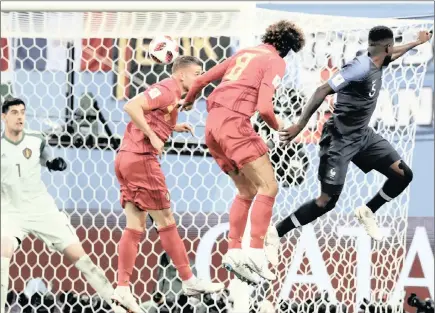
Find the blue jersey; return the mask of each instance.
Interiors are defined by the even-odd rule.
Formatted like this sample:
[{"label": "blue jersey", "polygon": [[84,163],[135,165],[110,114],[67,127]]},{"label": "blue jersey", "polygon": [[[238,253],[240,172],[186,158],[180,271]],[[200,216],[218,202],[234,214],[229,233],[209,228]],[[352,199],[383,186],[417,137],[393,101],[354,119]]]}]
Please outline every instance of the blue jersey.
[{"label": "blue jersey", "polygon": [[334,124],[337,131],[343,135],[356,135],[360,134],[366,130],[376,106],[377,101],[382,84],[382,68],[378,68],[373,62],[371,58],[366,53],[355,58],[347,64],[328,81],[329,85],[337,94],[337,98],[333,115],[329,122]]}]

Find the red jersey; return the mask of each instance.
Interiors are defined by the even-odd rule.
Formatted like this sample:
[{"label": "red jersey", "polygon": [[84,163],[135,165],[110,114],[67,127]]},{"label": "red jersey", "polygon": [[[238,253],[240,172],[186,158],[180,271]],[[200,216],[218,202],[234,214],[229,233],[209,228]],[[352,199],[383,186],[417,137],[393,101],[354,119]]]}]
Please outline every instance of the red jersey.
[{"label": "red jersey", "polygon": [[275,91],[284,76],[286,65],[284,61],[273,46],[268,44],[263,44],[256,47],[241,50],[222,63],[217,65],[196,80],[186,97],[185,102],[193,102],[200,90],[210,82],[222,78],[221,82],[208,98],[208,103],[207,107],[208,111],[215,106],[223,106],[233,111],[241,113],[251,117],[257,110],[270,127],[278,130],[278,123],[275,117],[272,100]]},{"label": "red jersey", "polygon": [[[176,81],[172,78],[168,78],[158,83],[154,84],[145,91],[145,95],[149,106],[151,110],[144,112],[145,118],[150,127],[160,139],[164,142],[169,138],[176,124],[178,115],[177,105],[181,98],[181,90]],[[138,153],[148,153],[157,154],[157,152],[151,144],[150,141],[140,129],[136,127],[134,123],[130,121],[126,128],[120,150]]]}]

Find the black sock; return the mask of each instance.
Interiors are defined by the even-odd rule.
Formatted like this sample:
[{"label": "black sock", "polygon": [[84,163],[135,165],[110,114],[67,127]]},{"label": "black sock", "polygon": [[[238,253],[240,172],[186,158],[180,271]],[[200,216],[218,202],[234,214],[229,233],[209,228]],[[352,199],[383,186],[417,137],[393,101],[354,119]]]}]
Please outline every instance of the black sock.
[{"label": "black sock", "polygon": [[380,191],[368,202],[367,202],[366,206],[370,208],[374,214],[381,206],[395,198],[401,194],[406,188],[409,184],[410,181],[403,179],[397,179],[389,178],[384,184]]},{"label": "black sock", "polygon": [[315,199],[301,205],[296,211],[277,224],[276,227],[279,237],[283,237],[287,233],[296,228],[307,224],[313,221],[325,213],[327,212],[322,208],[317,205]]},{"label": "black sock", "polygon": [[374,213],[383,205],[388,201],[380,195],[380,192],[378,192],[371,200],[367,202],[366,206],[371,209],[372,212]]}]

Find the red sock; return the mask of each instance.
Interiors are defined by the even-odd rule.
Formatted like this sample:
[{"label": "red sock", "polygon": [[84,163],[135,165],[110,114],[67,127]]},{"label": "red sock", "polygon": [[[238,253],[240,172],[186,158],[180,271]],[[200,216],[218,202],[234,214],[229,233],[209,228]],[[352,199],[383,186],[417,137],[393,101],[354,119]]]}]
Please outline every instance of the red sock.
[{"label": "red sock", "polygon": [[245,199],[237,195],[231,206],[230,211],[229,218],[230,228],[228,238],[229,236],[229,244],[228,249],[240,249],[242,245],[242,239],[245,229],[249,213],[249,210],[252,203],[252,199]]},{"label": "red sock", "polygon": [[187,280],[193,276],[193,274],[189,264],[189,260],[187,254],[184,244],[181,239],[175,224],[158,229],[159,234],[163,249],[165,250],[171,259],[175,266],[177,270],[182,281]]},{"label": "red sock", "polygon": [[141,240],[142,240],[143,232],[127,228],[125,228],[120,241],[118,244],[118,282],[117,286],[129,286],[130,280],[135,263],[138,251],[138,246]]},{"label": "red sock", "polygon": [[264,239],[268,229],[272,215],[273,207],[275,201],[274,197],[263,195],[257,195],[255,200],[253,206],[251,214],[251,237],[250,248],[258,248],[260,249],[264,247]]}]

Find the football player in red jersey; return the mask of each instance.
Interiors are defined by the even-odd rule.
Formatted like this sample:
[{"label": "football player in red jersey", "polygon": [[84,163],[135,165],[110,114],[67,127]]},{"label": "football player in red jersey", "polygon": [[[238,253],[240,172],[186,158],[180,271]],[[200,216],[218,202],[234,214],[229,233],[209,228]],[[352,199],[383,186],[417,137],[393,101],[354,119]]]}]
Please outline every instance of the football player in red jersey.
[{"label": "football player in red jersey", "polygon": [[143,236],[147,212],[157,225],[162,246],[173,262],[183,283],[182,288],[186,295],[192,295],[215,292],[224,288],[224,284],[202,281],[194,276],[190,267],[186,249],[179,235],[170,206],[170,198],[164,176],[157,157],[163,152],[164,143],[173,131],[180,132],[194,132],[189,124],[176,124],[178,113],[178,104],[183,94],[187,92],[196,78],[202,71],[202,62],[197,58],[189,56],[181,56],[174,61],[171,77],[153,85],[143,93],[138,95],[127,103],[124,108],[132,119],[127,126],[120,150],[116,157],[115,164],[115,170],[121,189],[121,203],[127,218],[127,224],[119,243],[118,280],[117,287],[115,291],[115,299],[128,299],[132,302],[136,303],[129,287],[130,279],[138,251],[138,246]]},{"label": "football player in red jersey", "polygon": [[[230,208],[229,252],[223,257],[223,265],[243,280],[253,283],[259,283],[259,276],[269,280],[273,280],[277,277],[270,271],[264,257],[265,237],[266,239],[266,253],[273,266],[278,264],[278,245],[267,245],[267,233],[278,188],[273,168],[268,155],[268,147],[251,125],[250,119],[256,111],[271,128],[278,130],[283,127],[282,123],[274,114],[272,98],[284,75],[286,64],[283,58],[291,51],[298,52],[305,44],[304,34],[293,22],[282,20],[268,27],[262,39],[262,45],[241,50],[196,79],[184,101],[182,109],[189,110],[200,90],[213,80],[222,79],[222,81],[208,98],[207,103],[208,117],[206,123],[206,143],[210,152],[222,170],[230,176],[239,192]],[[251,206],[252,204],[250,250],[242,254],[241,243]]]}]

